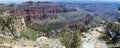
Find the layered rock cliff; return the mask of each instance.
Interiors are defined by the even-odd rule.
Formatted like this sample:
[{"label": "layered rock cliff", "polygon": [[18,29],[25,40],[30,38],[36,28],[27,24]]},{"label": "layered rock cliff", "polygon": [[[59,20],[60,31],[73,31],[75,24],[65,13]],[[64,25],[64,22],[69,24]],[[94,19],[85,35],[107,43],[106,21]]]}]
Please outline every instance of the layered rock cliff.
[{"label": "layered rock cliff", "polygon": [[25,2],[15,7],[17,8],[10,10],[9,9],[9,13],[14,16],[19,17],[21,16],[25,18],[26,21],[37,22],[42,21],[46,19],[57,19],[59,16],[58,12],[59,13],[65,13],[75,11],[77,10],[63,5],[62,5],[50,2],[37,2],[27,1],[29,2]]}]

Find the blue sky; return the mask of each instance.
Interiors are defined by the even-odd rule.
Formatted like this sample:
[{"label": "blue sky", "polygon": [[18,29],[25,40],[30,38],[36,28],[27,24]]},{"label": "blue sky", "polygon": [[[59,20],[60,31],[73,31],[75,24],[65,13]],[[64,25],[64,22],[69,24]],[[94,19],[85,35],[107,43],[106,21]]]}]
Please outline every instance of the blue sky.
[{"label": "blue sky", "polygon": [[[120,2],[120,0],[31,0],[32,1],[50,1],[57,2],[55,1],[60,2],[58,1],[63,2],[82,2],[80,1],[87,2]],[[21,2],[30,1],[30,0],[0,0],[0,3],[12,3],[16,2],[17,3]]]}]

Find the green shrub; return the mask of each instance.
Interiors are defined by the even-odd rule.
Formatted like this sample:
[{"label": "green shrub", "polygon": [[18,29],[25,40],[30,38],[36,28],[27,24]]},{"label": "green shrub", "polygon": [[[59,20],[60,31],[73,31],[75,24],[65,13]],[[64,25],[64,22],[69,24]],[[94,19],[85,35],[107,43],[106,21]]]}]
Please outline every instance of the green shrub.
[{"label": "green shrub", "polygon": [[[117,20],[120,24],[120,18],[117,18]],[[120,12],[120,7],[118,9]]]},{"label": "green shrub", "polygon": [[118,9],[120,12],[120,7]]},{"label": "green shrub", "polygon": [[79,32],[81,31],[76,30],[74,31],[67,32],[69,31],[64,31],[60,32],[60,40],[61,44],[67,48],[77,48],[80,44],[80,37]]},{"label": "green shrub", "polygon": [[30,40],[36,40],[37,38],[37,32],[35,30],[31,29],[27,29],[26,31],[20,32],[20,38],[26,38]]},{"label": "green shrub", "polygon": [[117,20],[120,24],[120,18],[117,18]]},{"label": "green shrub", "polygon": [[117,23],[109,22],[111,23],[107,23],[106,26],[106,32],[104,36],[103,35],[103,40],[106,40],[108,44],[114,44],[119,42],[120,36],[119,38],[120,34],[120,24],[115,24]]}]

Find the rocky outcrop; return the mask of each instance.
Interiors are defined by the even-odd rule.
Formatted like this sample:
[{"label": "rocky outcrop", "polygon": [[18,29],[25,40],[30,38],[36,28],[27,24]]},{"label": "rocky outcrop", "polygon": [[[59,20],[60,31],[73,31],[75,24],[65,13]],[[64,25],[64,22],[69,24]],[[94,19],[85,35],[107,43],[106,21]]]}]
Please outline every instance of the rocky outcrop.
[{"label": "rocky outcrop", "polygon": [[[119,23],[111,23],[111,22],[110,23],[109,22],[105,22],[100,24],[101,25],[95,28],[89,30],[88,32],[85,33],[82,33],[83,34],[82,41],[83,41],[82,47],[83,46],[83,48],[96,48],[96,47],[99,47],[99,48],[112,48],[113,47],[114,48],[114,47],[119,47],[120,46],[120,43],[119,43],[119,32],[120,30],[119,30],[119,26],[120,24]],[[116,28],[117,30],[115,30]],[[109,28],[111,28],[109,29]],[[116,42],[116,41],[118,41]],[[116,27],[115,26],[116,26]],[[115,28],[114,28],[115,27]],[[114,30],[114,31],[113,30]],[[115,32],[116,31],[116,32]]]},{"label": "rocky outcrop", "polygon": [[40,42],[48,42],[48,38],[46,37],[39,37],[39,39],[38,37],[36,41],[39,43]]},{"label": "rocky outcrop", "polygon": [[10,38],[20,36],[19,33],[20,32],[26,29],[26,25],[24,19],[25,18],[16,18],[12,16],[8,15],[10,14],[8,13],[5,11],[6,12],[2,12],[4,13],[0,15],[0,20],[1,18],[0,23],[0,34],[1,36],[7,38],[5,37]]},{"label": "rocky outcrop", "polygon": [[26,26],[26,25],[25,21],[23,17],[19,18],[17,18],[16,24],[17,32],[25,31],[27,27]]},{"label": "rocky outcrop", "polygon": [[105,33],[104,26],[99,26],[101,27],[94,28],[88,31],[88,33],[82,33],[84,34],[82,39],[83,43],[83,45],[82,43],[83,48],[97,48],[95,47],[104,48],[108,48],[108,47],[105,41],[104,41],[99,40],[99,38],[102,34],[103,36],[104,31]]}]

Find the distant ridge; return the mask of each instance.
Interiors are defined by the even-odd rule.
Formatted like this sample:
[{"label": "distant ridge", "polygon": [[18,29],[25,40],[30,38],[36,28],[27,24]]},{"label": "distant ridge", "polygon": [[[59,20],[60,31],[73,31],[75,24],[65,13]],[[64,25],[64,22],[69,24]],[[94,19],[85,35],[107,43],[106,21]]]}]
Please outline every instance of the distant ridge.
[{"label": "distant ridge", "polygon": [[[57,2],[70,3],[120,3],[120,1],[112,1],[114,2],[110,1],[47,1],[50,2],[56,2],[57,4]],[[7,4],[13,4],[11,3],[21,4],[23,2],[28,2],[26,1],[0,1],[0,3]],[[40,1],[41,2],[47,2],[45,1]],[[34,2],[38,2],[38,1],[34,1]],[[33,1],[34,0],[32,0],[32,1]]]}]

